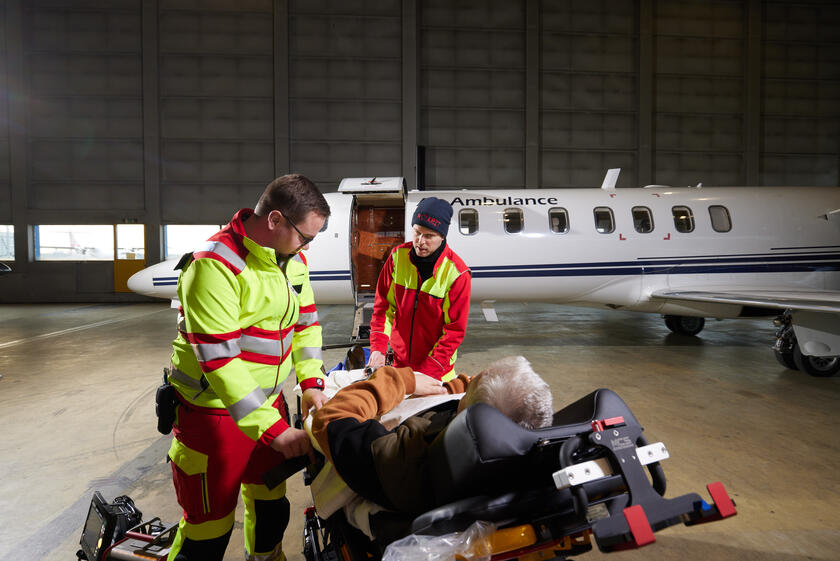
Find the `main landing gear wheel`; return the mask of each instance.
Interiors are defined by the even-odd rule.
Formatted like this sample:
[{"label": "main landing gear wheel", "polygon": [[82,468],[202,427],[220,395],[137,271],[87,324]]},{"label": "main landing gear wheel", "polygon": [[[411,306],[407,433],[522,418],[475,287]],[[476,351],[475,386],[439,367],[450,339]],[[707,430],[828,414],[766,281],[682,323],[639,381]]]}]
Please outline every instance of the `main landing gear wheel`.
[{"label": "main landing gear wheel", "polygon": [[793,354],[793,359],[797,368],[801,371],[816,377],[830,377],[836,375],[840,370],[840,357],[836,356],[830,357],[822,357],[803,355],[798,343],[794,345]]},{"label": "main landing gear wheel", "polygon": [[780,351],[774,348],[774,354],[778,362],[783,366],[789,369],[794,370],[799,370],[794,360],[792,351],[788,352]]},{"label": "main landing gear wheel", "polygon": [[666,315],[664,317],[666,326],[674,333],[682,335],[688,335],[692,336],[698,334],[703,328],[705,324],[705,319],[701,317]]}]

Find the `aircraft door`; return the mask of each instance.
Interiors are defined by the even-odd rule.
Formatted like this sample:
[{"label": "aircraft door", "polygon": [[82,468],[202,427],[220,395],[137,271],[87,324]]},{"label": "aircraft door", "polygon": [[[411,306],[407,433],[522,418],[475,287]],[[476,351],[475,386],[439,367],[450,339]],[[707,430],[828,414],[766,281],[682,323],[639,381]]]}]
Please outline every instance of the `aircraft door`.
[{"label": "aircraft door", "polygon": [[405,241],[403,226],[405,209],[401,199],[388,198],[384,200],[356,195],[351,224],[352,243],[351,255],[354,295],[356,304],[373,301],[379,273],[392,249]]}]

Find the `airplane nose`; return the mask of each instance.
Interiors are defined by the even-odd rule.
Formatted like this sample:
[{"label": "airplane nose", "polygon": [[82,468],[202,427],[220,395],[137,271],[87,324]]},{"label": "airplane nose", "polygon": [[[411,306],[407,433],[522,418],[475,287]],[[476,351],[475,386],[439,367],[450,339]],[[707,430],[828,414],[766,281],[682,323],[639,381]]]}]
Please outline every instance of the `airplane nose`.
[{"label": "airplane nose", "polygon": [[145,283],[146,272],[144,269],[133,274],[127,281],[127,288],[133,292],[140,294],[143,294],[143,290],[144,286],[149,283]]}]

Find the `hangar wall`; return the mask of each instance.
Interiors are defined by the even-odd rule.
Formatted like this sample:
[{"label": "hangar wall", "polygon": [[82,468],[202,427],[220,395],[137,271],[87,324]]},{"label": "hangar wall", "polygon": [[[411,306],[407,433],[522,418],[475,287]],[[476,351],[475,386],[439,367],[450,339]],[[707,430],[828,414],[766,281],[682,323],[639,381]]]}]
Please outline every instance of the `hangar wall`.
[{"label": "hangar wall", "polygon": [[235,208],[250,206],[267,181],[290,170],[305,173],[330,192],[344,176],[405,175],[411,187],[419,182],[429,188],[583,187],[599,185],[607,167],[622,167],[619,187],[654,183],[724,185],[838,185],[840,170],[840,7],[831,1],[719,0],[562,1],[558,0],[239,0],[0,0],[0,225],[15,226],[13,273],[1,277],[0,301],[136,300],[138,296],[113,293],[113,262],[34,262],[32,225],[145,223],[147,262],[161,259],[161,224],[225,223]]}]

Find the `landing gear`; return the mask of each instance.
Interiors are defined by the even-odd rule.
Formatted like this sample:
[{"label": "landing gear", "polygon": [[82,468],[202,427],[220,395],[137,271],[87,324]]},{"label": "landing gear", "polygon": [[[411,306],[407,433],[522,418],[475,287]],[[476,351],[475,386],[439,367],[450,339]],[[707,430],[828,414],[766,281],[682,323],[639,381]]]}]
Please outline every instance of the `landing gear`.
[{"label": "landing gear", "polygon": [[836,356],[821,357],[813,356],[803,355],[798,344],[794,346],[793,359],[796,366],[799,370],[815,377],[830,377],[836,375],[840,370],[840,357]]},{"label": "landing gear", "polygon": [[824,357],[804,355],[796,339],[790,315],[786,313],[773,321],[779,327],[776,333],[776,339],[773,349],[777,360],[785,367],[794,370],[799,370],[815,377],[830,377],[840,373],[840,356],[828,356]]},{"label": "landing gear", "polygon": [[703,328],[705,324],[705,319],[700,317],[669,315],[665,315],[664,318],[666,326],[673,332],[677,334],[694,336],[699,333]]}]

